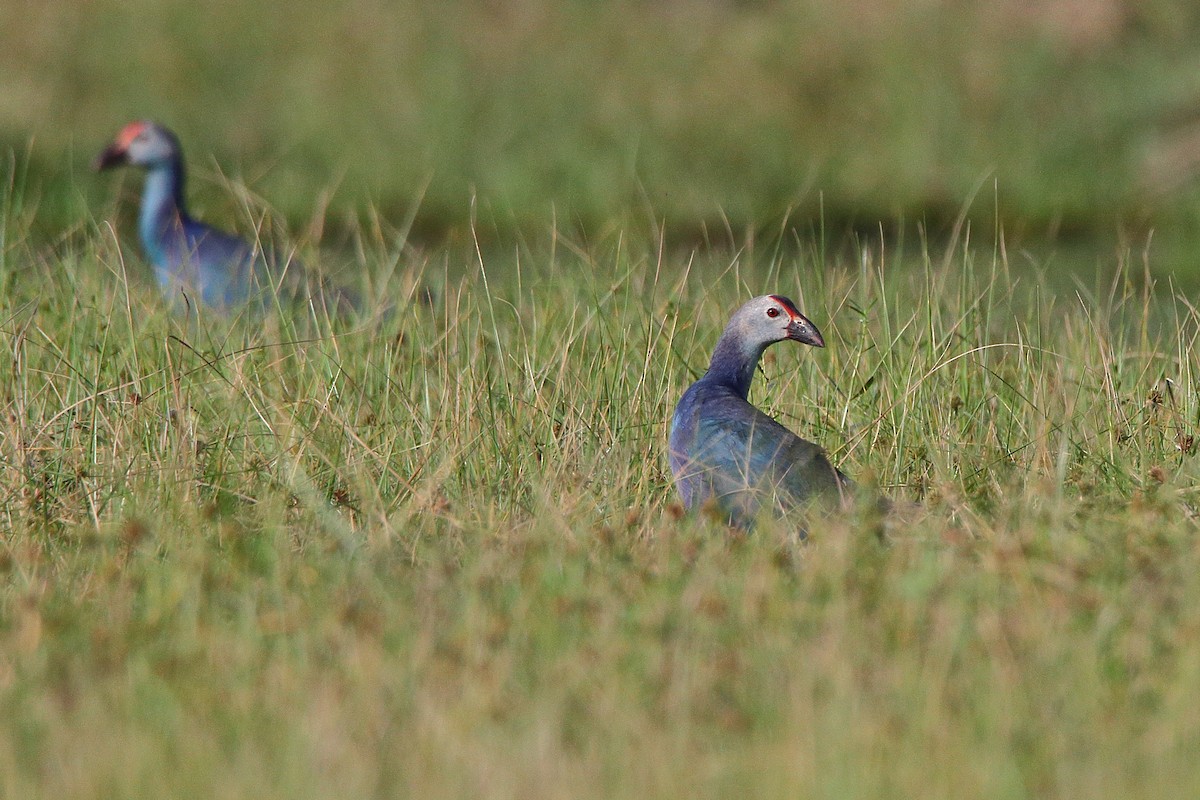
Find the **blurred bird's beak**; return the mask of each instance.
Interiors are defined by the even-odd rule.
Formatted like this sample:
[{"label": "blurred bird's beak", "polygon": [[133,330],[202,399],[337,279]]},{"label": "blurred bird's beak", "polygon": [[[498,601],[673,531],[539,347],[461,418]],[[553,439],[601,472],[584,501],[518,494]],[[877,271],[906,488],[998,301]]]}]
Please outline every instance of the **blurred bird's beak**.
[{"label": "blurred bird's beak", "polygon": [[104,170],[112,167],[128,163],[128,153],[127,149],[119,144],[115,143],[108,147],[96,157],[92,164],[93,170],[98,171]]},{"label": "blurred bird's beak", "polygon": [[787,334],[789,339],[816,347],[824,347],[825,343],[822,335],[816,326],[805,317],[799,315],[791,320],[787,327]]}]

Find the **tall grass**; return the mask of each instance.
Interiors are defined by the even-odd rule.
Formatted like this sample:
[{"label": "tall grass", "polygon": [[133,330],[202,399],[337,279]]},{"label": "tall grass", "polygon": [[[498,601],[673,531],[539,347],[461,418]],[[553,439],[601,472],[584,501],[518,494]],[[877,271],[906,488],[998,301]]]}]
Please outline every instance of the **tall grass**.
[{"label": "tall grass", "polygon": [[[588,240],[554,229],[503,254],[471,246],[416,251],[387,227],[357,232],[367,270],[400,266],[382,292],[401,299],[394,313],[348,321],[272,313],[267,319],[171,316],[106,230],[89,228],[48,252],[24,237],[7,242],[0,336],[12,362],[0,372],[0,573],[0,795],[15,797],[318,797],[1074,796],[1186,797],[1200,788],[1194,689],[1200,670],[1200,552],[1196,545],[1197,312],[1186,296],[1150,283],[1137,253],[1118,253],[1098,286],[1050,293],[1052,265],[995,245],[860,242],[839,250],[816,240],[681,253],[638,231],[617,228]],[[665,467],[665,420],[741,299],[767,290],[791,295],[824,331],[828,348],[773,347],[751,397],[799,432],[824,444],[844,470],[925,507],[913,523],[884,531],[853,514],[823,520],[801,545],[787,522],[768,521],[750,538],[679,512]]]}]

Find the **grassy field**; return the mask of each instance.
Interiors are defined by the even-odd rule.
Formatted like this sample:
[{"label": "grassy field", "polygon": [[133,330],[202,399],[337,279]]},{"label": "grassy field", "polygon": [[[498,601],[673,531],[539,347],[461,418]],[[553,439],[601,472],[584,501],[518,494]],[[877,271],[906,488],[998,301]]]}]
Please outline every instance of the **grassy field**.
[{"label": "grassy field", "polygon": [[[997,196],[974,221],[982,227],[998,212],[1010,232],[1111,234],[1120,226],[1189,231],[1200,222],[1200,14],[1191,0],[1006,0],[962,3],[889,0],[750,2],[691,0],[564,3],[547,0],[402,2],[296,0],[287,11],[253,0],[216,0],[195,8],[161,0],[98,0],[76,4],[13,2],[0,7],[0,147],[30,166],[47,236],[78,224],[113,195],[112,182],[84,177],[88,160],[128,120],[152,116],[177,130],[201,177],[219,173],[243,178],[299,229],[327,205],[329,232],[349,235],[371,208],[398,220],[417,207],[417,232],[432,240],[467,227],[469,199],[476,192],[503,229],[540,230],[551,211],[590,230],[626,216],[667,218],[674,233],[703,226],[772,229],[789,213],[871,227],[881,218],[948,226],[978,186]],[[227,213],[226,201],[209,180],[196,183],[203,208]],[[1177,259],[1200,274],[1189,250]]]},{"label": "grassy field", "polygon": [[[0,339],[13,360],[0,373],[5,412],[0,430],[0,795],[11,797],[897,797],[1187,797],[1200,790],[1194,693],[1200,674],[1200,550],[1196,539],[1197,312],[1186,297],[1148,284],[1139,252],[1113,257],[1110,277],[1072,293],[1048,291],[1053,263],[1032,264],[1000,243],[935,251],[807,244],[683,257],[620,231],[590,242],[551,236],[503,256],[394,249],[395,231],[362,238],[364,263],[390,296],[415,298],[389,317],[340,322],[282,314],[259,320],[173,318],[100,226],[52,259],[16,246],[0,294]],[[808,544],[770,520],[750,538],[678,512],[665,468],[665,420],[740,299],[768,289],[792,295],[827,335],[827,350],[779,346],[770,351],[752,398],[830,450],[847,471],[925,506],[915,522],[887,530],[855,513],[810,523]]]},{"label": "grassy field", "polygon": [[[646,798],[815,797],[1158,798],[1200,796],[1200,633],[1198,251],[1200,17],[1191,2],[723,2],[296,2],[282,12],[258,2],[0,3],[0,583],[0,798]],[[824,332],[828,348],[773,347],[751,399],[827,450],[848,474],[921,508],[908,523],[882,526],[869,512],[764,523],[749,537],[679,509],[666,465],[667,418],[740,301],[768,291],[790,295]],[[363,285],[377,302],[353,320],[288,307],[257,316],[171,315],[155,290],[132,236],[136,179],[84,171],[122,122],[148,115],[179,130],[190,159],[194,208],[210,222],[296,247],[305,263]]]}]

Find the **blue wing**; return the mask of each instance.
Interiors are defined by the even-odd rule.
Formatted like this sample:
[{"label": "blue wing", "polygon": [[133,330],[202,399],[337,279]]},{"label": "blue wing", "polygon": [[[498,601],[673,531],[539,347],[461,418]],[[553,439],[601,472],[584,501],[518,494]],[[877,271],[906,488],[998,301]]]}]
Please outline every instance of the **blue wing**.
[{"label": "blue wing", "polygon": [[266,270],[251,246],[243,240],[193,220],[186,220],[164,234],[158,254],[153,260],[156,276],[165,293],[172,299],[181,291],[198,296],[205,305],[222,308],[245,303],[267,286],[259,280]]},{"label": "blue wing", "polygon": [[257,302],[269,305],[276,291],[288,302],[301,299],[306,303],[311,302],[327,313],[346,315],[361,307],[361,298],[352,290],[309,276],[300,263],[277,263],[241,239],[190,219],[164,238],[161,256],[154,263],[157,278],[168,298],[177,299],[178,292],[183,291],[198,297],[206,306],[225,309]]},{"label": "blue wing", "polygon": [[841,498],[853,489],[854,483],[830,463],[820,446],[803,439],[731,392],[709,397],[695,397],[687,406],[682,400],[673,424],[671,454],[672,468],[686,505],[693,508],[711,499],[736,524],[748,526],[764,507],[781,511],[824,497]]}]

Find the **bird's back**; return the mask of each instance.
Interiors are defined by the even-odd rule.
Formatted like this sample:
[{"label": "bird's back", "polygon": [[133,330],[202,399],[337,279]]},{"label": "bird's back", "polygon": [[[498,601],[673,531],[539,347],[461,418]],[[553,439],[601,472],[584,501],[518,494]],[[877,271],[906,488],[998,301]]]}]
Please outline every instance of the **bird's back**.
[{"label": "bird's back", "polygon": [[154,242],[144,242],[158,281],[168,298],[175,299],[180,292],[196,296],[206,305],[224,309],[248,301],[257,290],[259,266],[253,248],[243,240],[191,219],[183,219],[165,227]]},{"label": "bird's back", "polygon": [[198,296],[207,306],[225,309],[258,302],[268,305],[277,292],[289,302],[293,297],[323,301],[335,313],[346,313],[357,307],[357,297],[349,290],[325,286],[311,279],[301,265],[271,258],[241,239],[193,219],[187,219],[163,233],[157,256],[153,261],[157,279],[168,296],[176,295],[181,291]]},{"label": "bird's back", "polygon": [[673,420],[670,447],[671,466],[686,506],[695,507],[711,500],[736,524],[749,525],[763,507],[783,510],[822,498],[840,499],[853,489],[853,482],[831,465],[821,447],[798,436],[725,387],[705,384],[702,379],[684,394]]}]

